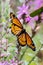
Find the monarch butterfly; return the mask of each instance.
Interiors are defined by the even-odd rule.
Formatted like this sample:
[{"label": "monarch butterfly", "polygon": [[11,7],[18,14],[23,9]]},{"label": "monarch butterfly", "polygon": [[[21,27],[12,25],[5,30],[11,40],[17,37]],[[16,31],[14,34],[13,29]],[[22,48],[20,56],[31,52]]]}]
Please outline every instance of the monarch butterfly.
[{"label": "monarch butterfly", "polygon": [[17,36],[17,40],[19,44],[19,45],[23,46],[27,45],[28,46],[34,51],[36,50],[35,46],[31,38],[24,28],[23,27],[21,23],[15,15],[11,12],[10,14],[11,22],[12,22],[11,31],[13,34]]}]

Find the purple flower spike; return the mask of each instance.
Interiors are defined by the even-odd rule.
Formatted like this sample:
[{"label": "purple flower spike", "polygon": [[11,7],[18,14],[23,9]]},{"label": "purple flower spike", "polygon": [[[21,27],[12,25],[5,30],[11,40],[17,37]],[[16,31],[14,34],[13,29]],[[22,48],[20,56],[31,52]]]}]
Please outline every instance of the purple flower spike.
[{"label": "purple flower spike", "polygon": [[11,64],[7,61],[6,61],[2,64],[5,65],[9,65]]},{"label": "purple flower spike", "polygon": [[35,22],[34,18],[31,18],[30,23],[29,21],[29,26],[32,28],[30,29],[34,29],[35,28],[35,24],[34,20]]},{"label": "purple flower spike", "polygon": [[28,23],[29,23],[29,22],[31,18],[30,16],[29,16],[25,18],[25,22]]},{"label": "purple flower spike", "polygon": [[24,3],[23,6],[19,7],[17,7],[19,11],[17,12],[19,20],[21,18],[23,14],[28,14],[28,5],[27,7]]},{"label": "purple flower spike", "polygon": [[34,20],[37,21],[38,21],[38,16],[33,17]]},{"label": "purple flower spike", "polygon": [[35,10],[43,6],[43,0],[35,0],[33,4],[34,4],[34,6]]},{"label": "purple flower spike", "polygon": [[0,65],[2,65],[4,64],[0,62]]}]

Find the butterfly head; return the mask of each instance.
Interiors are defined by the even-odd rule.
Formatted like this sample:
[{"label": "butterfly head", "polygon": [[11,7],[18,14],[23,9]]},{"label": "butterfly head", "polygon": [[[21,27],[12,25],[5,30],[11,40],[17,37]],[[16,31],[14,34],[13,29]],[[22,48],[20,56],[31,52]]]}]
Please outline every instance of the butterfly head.
[{"label": "butterfly head", "polygon": [[15,18],[15,16],[11,11],[10,16],[11,19]]}]

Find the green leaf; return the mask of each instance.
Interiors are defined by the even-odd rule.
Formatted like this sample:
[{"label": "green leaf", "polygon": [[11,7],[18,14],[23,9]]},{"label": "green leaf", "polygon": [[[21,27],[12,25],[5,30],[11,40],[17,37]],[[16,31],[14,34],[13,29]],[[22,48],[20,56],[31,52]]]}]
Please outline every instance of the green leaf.
[{"label": "green leaf", "polygon": [[32,17],[33,17],[42,13],[43,11],[43,7],[41,7],[41,8],[36,10],[29,15]]},{"label": "green leaf", "polygon": [[36,63],[34,61],[29,64],[31,65],[36,65]]}]

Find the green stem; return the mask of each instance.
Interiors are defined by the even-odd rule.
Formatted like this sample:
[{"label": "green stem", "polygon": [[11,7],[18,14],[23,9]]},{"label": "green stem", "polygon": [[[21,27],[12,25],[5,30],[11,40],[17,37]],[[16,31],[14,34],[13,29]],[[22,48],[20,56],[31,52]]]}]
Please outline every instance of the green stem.
[{"label": "green stem", "polygon": [[21,56],[20,60],[22,60],[23,57],[28,47],[26,45],[26,48]]}]

